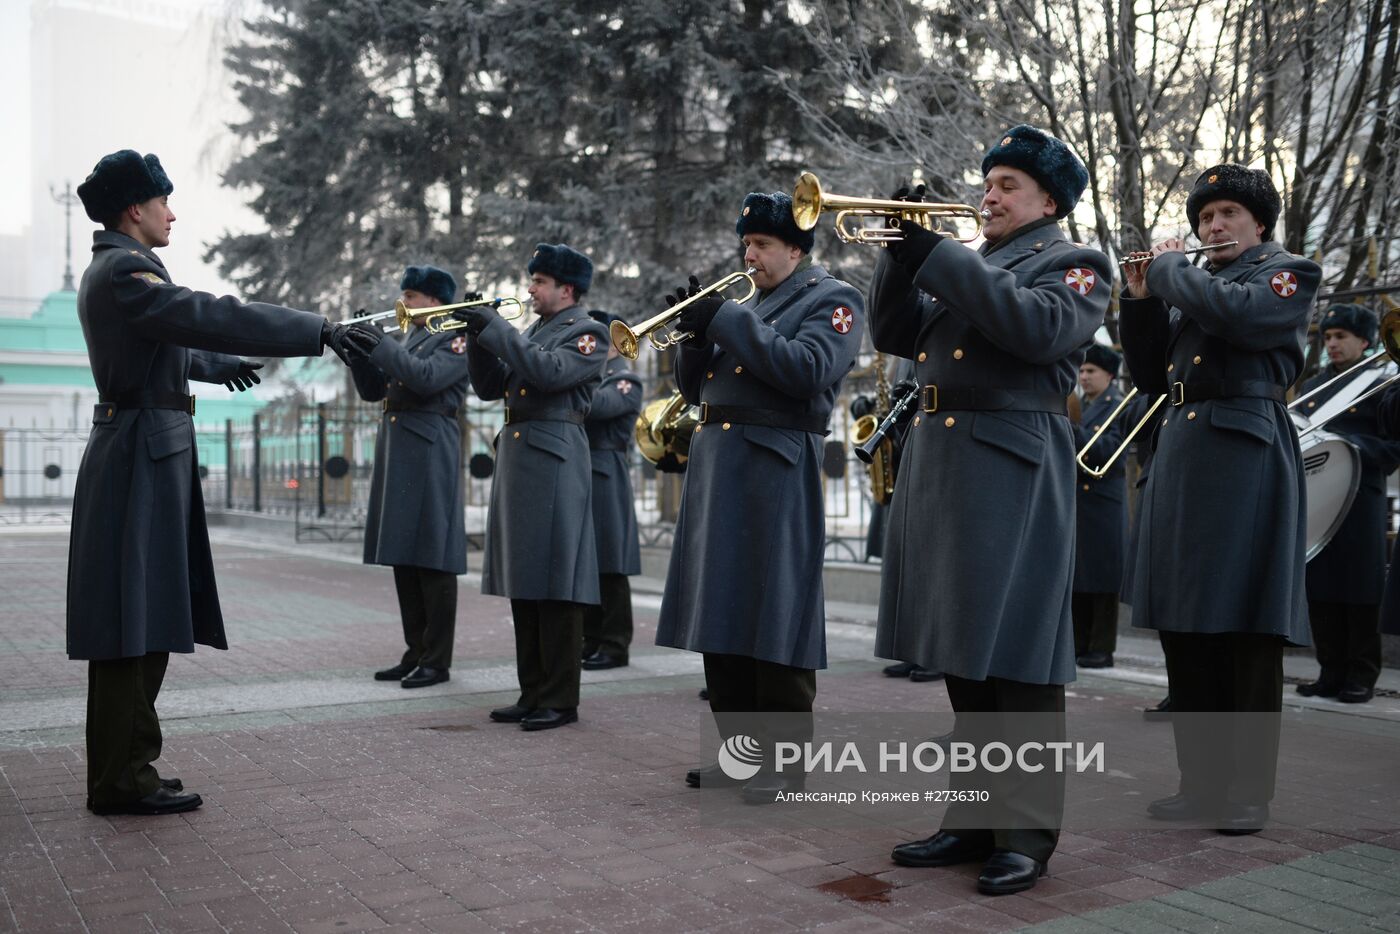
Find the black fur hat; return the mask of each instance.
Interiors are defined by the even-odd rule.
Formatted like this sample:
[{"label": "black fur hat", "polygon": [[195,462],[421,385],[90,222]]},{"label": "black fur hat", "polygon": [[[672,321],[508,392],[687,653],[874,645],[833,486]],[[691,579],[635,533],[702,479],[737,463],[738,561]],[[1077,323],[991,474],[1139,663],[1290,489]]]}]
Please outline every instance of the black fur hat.
[{"label": "black fur hat", "polygon": [[561,284],[573,284],[579,296],[590,289],[593,273],[593,264],[587,256],[564,244],[553,245],[545,243],[538,243],[526,271],[532,275],[537,272],[550,276]]},{"label": "black fur hat", "polygon": [[1376,345],[1378,325],[1375,313],[1363,306],[1355,304],[1337,304],[1330,307],[1323,315],[1319,323],[1319,328],[1324,331],[1333,328],[1344,329],[1367,341],[1372,348]]},{"label": "black fur hat", "polygon": [[1187,215],[1194,231],[1199,232],[1199,214],[1204,206],[1215,200],[1226,199],[1242,204],[1264,228],[1262,240],[1268,241],[1273,239],[1274,228],[1281,209],[1281,199],[1268,174],[1261,170],[1253,170],[1238,164],[1220,164],[1205,170],[1197,179],[1188,198]]},{"label": "black fur hat", "polygon": [[440,300],[441,304],[449,304],[454,301],[457,291],[457,285],[452,275],[442,269],[429,265],[409,265],[405,270],[400,283],[400,290],[413,290]]},{"label": "black fur hat", "polygon": [[156,197],[171,195],[173,186],[155,154],[141,155],[133,150],[122,150],[103,157],[76,190],[88,218],[98,223],[106,223],[128,206],[142,203]]},{"label": "black fur hat", "polygon": [[1106,371],[1116,378],[1118,374],[1121,362],[1121,356],[1111,348],[1093,342],[1086,352],[1084,362],[1098,367]]},{"label": "black fur hat", "polygon": [[768,193],[752,192],[745,196],[739,219],[736,224],[736,232],[741,238],[748,234],[771,234],[809,254],[812,250],[816,239],[814,230],[804,231],[798,228],[792,213],[792,202],[790,196],[781,192]]},{"label": "black fur hat", "polygon": [[1006,166],[1024,171],[1038,182],[1055,201],[1057,218],[1063,218],[1073,210],[1088,183],[1088,173],[1082,162],[1067,145],[1058,139],[1034,127],[1023,124],[1008,129],[998,143],[988,151],[982,162],[981,168],[984,176],[995,166]]}]

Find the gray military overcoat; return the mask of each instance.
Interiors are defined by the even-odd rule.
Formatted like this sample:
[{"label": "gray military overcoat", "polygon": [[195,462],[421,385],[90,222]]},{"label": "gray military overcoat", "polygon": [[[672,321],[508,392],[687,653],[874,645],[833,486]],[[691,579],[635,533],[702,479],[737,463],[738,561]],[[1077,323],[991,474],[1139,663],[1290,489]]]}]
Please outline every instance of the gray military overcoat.
[{"label": "gray military overcoat", "polygon": [[413,566],[460,574],[466,573],[466,545],[464,515],[464,478],[461,465],[461,430],[456,411],[462,406],[469,384],[464,330],[430,334],[424,327],[414,327],[402,341],[385,335],[369,359],[351,367],[358,392],[367,402],[385,400],[392,411],[384,411],[376,441],[375,459],[365,531],[363,560],[367,564]]},{"label": "gray military overcoat", "polygon": [[[917,414],[908,432],[888,522],[875,655],[904,660],[967,679],[1001,678],[1036,684],[1063,684],[1075,678],[1070,604],[1074,554],[1075,447],[1068,417],[1047,412],[939,411]],[[887,256],[880,257],[872,290],[872,330],[878,350],[914,358],[920,384],[1038,391],[1066,398],[1075,386],[1078,368],[1108,305],[1111,283],[1109,262],[1101,252],[1072,245],[1057,225],[1026,228],[976,252],[948,239],[936,245],[914,280]]]},{"label": "gray military overcoat", "polygon": [[[821,470],[824,435],[795,428],[713,423],[699,426],[692,441],[658,625],[656,644],[708,653],[734,654],[806,669],[826,667],[822,574],[825,525]],[[801,267],[774,289],[742,305],[727,300],[715,315],[705,344],[681,343],[675,370],[679,388],[691,403],[748,407],[829,419],[843,380],[854,364],[861,341],[864,312],[860,293],[815,263]]]},{"label": "gray military overcoat", "polygon": [[628,466],[630,449],[635,443],[635,422],[643,406],[643,387],[623,356],[608,360],[602,383],[594,394],[585,427],[589,439],[592,462],[592,498],[599,574],[640,574],[640,547],[633,492]]},{"label": "gray military overcoat", "polygon": [[[191,413],[183,411],[98,404],[76,482],[68,566],[67,647],[69,658],[99,660],[139,656],[151,652],[192,652],[195,644],[227,648],[207,533]],[[102,231],[94,233],[93,260],[83,275],[78,296],[78,312],[99,397],[108,400],[130,392],[189,393],[188,379],[219,383],[232,377],[240,361],[228,353],[264,356],[319,356],[322,316],[259,303],[245,303],[176,286],[156,254],[122,233]]]},{"label": "gray military overcoat", "polygon": [[[1096,478],[1081,470],[1076,472],[1076,546],[1073,591],[1077,593],[1119,593],[1123,580],[1125,544],[1127,528],[1126,492],[1126,464],[1131,452],[1125,451],[1102,478]],[[1080,424],[1073,426],[1076,451],[1082,448],[1123,400],[1123,394],[1116,384],[1111,384],[1097,398],[1083,405]],[[1086,456],[1086,462],[1092,467],[1098,467],[1116,451],[1131,424],[1121,413],[1099,437]]]},{"label": "gray military overcoat", "polygon": [[478,337],[468,339],[468,361],[473,389],[482,400],[505,399],[509,419],[496,438],[497,458],[489,509],[481,592],[519,599],[599,603],[599,584],[591,501],[591,459],[583,422],[606,363],[607,329],[577,305],[537,322],[523,335],[503,319],[493,319]]},{"label": "gray military overcoat", "polygon": [[[1160,421],[1150,476],[1142,494],[1131,598],[1134,626],[1170,631],[1204,633],[1243,632],[1278,635],[1297,645],[1310,644],[1304,588],[1305,488],[1297,433],[1281,401],[1236,395],[1169,407]],[[1253,247],[1220,271],[1197,268],[1182,254],[1165,254],[1152,261],[1147,273],[1148,299],[1123,298],[1120,331],[1130,372],[1147,393],[1165,394],[1174,382],[1193,385],[1216,381],[1285,387],[1294,382],[1302,366],[1307,321],[1320,278],[1319,266],[1270,242]]]}]

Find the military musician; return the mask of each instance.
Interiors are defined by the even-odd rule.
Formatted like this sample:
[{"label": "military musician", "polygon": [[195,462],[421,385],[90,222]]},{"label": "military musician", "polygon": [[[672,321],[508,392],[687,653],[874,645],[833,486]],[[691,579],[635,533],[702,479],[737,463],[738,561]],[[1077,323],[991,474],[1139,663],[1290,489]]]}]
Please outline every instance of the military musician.
[{"label": "military musician", "polygon": [[[811,255],[815,235],[796,227],[788,194],[747,194],[735,226],[758,294],[744,304],[713,294],[697,298],[679,315],[678,329],[695,337],[680,344],[675,366],[676,382],[687,400],[702,409],[692,441],[658,625],[657,644],[703,653],[710,706],[722,735],[730,735],[738,712],[798,714],[790,739],[811,738],[810,715],[816,690],[816,670],[827,666],[822,576],[825,524],[821,472],[823,437],[844,377],[853,366],[862,340],[863,302],[856,289],[828,273]],[[751,803],[772,802],[778,792],[803,787],[804,775],[773,770],[769,743],[765,767],[744,786],[743,797]],[[717,764],[689,771],[685,779],[693,788],[733,784]]]},{"label": "military musician", "polygon": [[232,355],[319,356],[327,344],[345,359],[345,325],[333,326],[320,315],[262,303],[247,303],[177,286],[154,250],[168,245],[175,216],[167,201],[174,187],[156,155],[124,150],[103,157],[76,191],[89,218],[104,227],[93,236],[93,260],[83,275],[78,295],[78,313],[99,398],[74,494],[67,590],[67,650],[70,658],[89,661],[87,721],[87,808],[98,814],[170,814],[199,808],[203,800],[175,778],[160,778],[153,764],[160,756],[163,738],[155,706],[171,653],[192,653],[196,644],[227,649],[202,500],[189,379],[245,388],[257,381],[257,364]]},{"label": "military musician", "polygon": [[[1361,461],[1360,483],[1344,520],[1325,547],[1307,563],[1306,576],[1309,621],[1320,671],[1316,680],[1296,687],[1302,696],[1330,697],[1344,703],[1370,702],[1382,665],[1382,647],[1378,623],[1386,563],[1386,537],[1388,514],[1385,477],[1400,464],[1400,442],[1383,438],[1378,415],[1378,398],[1360,400],[1325,423],[1327,431],[1342,436],[1357,447]],[[1360,305],[1340,304],[1329,307],[1318,322],[1330,362],[1302,387],[1305,393],[1330,384],[1303,403],[1302,414],[1309,415],[1354,382],[1367,387],[1381,374],[1375,367],[1363,367],[1346,379],[1336,379],[1376,346],[1378,325],[1374,312]]]},{"label": "military musician", "polygon": [[468,367],[474,392],[483,400],[505,399],[505,423],[496,440],[497,463],[489,508],[482,580],[482,592],[511,598],[521,696],[516,703],[490,712],[492,721],[518,724],[526,731],[551,729],[577,721],[584,608],[599,603],[599,578],[592,510],[591,458],[584,423],[606,364],[607,329],[588,315],[579,302],[592,284],[593,264],[587,256],[567,245],[539,243],[527,266],[529,291],[538,320],[522,334],[488,305],[454,311],[469,326]]},{"label": "military musician", "polygon": [[[1193,266],[1178,238],[1155,244],[1149,262],[1126,263],[1120,327],[1124,352],[1133,377],[1146,392],[1168,396],[1158,428],[1150,477],[1142,494],[1131,600],[1134,626],[1158,630],[1165,653],[1180,777],[1178,793],[1151,803],[1148,814],[1159,820],[1200,820],[1228,834],[1256,833],[1267,819],[1275,782],[1284,644],[1308,645],[1304,583],[1305,491],[1298,435],[1283,404],[1285,391],[1301,371],[1307,323],[1321,272],[1315,263],[1286,251],[1272,238],[1282,202],[1266,172],[1224,163],[1201,172],[1187,199],[1187,217],[1206,249],[1208,267]],[[1245,714],[1229,718],[1192,716],[1206,711]]]},{"label": "military musician", "polygon": [[[603,380],[594,394],[585,425],[592,462],[592,500],[599,572],[600,604],[585,609],[581,666],[586,670],[602,670],[627,666],[633,633],[632,602],[629,577],[640,573],[640,544],[629,465],[629,453],[635,442],[636,420],[643,407],[643,384],[624,358],[609,341]],[[589,313],[605,327],[622,318],[605,311],[594,310]]]},{"label": "military musician", "polygon": [[[420,319],[402,340],[386,337],[378,326],[356,323],[348,335],[357,352],[351,363],[356,388],[363,400],[383,403],[364,536],[363,563],[392,566],[406,647],[398,664],[374,673],[375,680],[400,682],[403,688],[420,688],[449,680],[457,607],[458,575],[467,572],[461,432],[458,415],[469,387],[465,333],[459,329],[431,333]],[[410,311],[453,303],[458,286],[450,273],[428,264],[407,266],[400,281],[401,301]]]},{"label": "military musician", "polygon": [[[1071,615],[1074,527],[1075,444],[1065,402],[1109,302],[1111,268],[1103,253],[1071,244],[1058,222],[1072,211],[1087,182],[1086,169],[1065,143],[1036,128],[1020,124],[1004,133],[983,159],[985,242],[976,252],[908,220],[900,223],[903,239],[879,258],[871,292],[871,323],[877,349],[915,359],[923,397],[905,442],[886,538],[875,654],[943,670],[960,737],[968,724],[997,720],[1042,742],[1063,738],[1064,685],[1075,677]],[[990,790],[992,805],[954,804],[946,813],[942,830],[928,838],[896,847],[892,856],[901,865],[928,867],[985,861],[977,886],[985,894],[1007,894],[1034,886],[1056,845],[1063,806],[1063,776],[1048,768],[1037,777],[1011,772],[954,774],[950,786]]]},{"label": "military musician", "polygon": [[[1072,602],[1076,663],[1081,668],[1112,668],[1117,632],[1120,588],[1123,576],[1126,529],[1126,458],[1119,457],[1100,478],[1081,470],[1077,478],[1075,556]],[[1083,394],[1081,414],[1074,426],[1076,446],[1082,448],[1100,429],[1123,401],[1123,395],[1115,383],[1121,358],[1112,349],[1096,343],[1089,348],[1079,370],[1079,384]],[[1127,425],[1136,424],[1121,417],[1113,420],[1099,436],[1092,451],[1112,453],[1118,449]],[[1095,454],[1085,454],[1093,467]]]}]

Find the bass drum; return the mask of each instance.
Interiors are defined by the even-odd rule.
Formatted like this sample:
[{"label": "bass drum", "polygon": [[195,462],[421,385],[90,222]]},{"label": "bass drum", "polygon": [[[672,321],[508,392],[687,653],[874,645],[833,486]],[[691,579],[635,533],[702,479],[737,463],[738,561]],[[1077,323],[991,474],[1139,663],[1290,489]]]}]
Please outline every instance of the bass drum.
[{"label": "bass drum", "polygon": [[[1358,489],[1361,471],[1360,456],[1356,447],[1341,437],[1322,430],[1315,430],[1300,442],[1305,479],[1307,519],[1305,560],[1311,560],[1327,545],[1346,517]],[[1300,432],[1310,424],[1306,416],[1290,413],[1296,429]]]}]

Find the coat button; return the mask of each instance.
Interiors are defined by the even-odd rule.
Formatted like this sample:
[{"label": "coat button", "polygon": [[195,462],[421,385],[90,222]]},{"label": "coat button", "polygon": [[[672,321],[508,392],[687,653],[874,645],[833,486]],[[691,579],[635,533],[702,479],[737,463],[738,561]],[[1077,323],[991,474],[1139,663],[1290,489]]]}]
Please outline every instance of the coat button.
[{"label": "coat button", "polygon": [[1354,406],[1353,406],[1348,409],[1349,414],[1350,413],[1355,413],[1358,409]]},{"label": "coat button", "polygon": [[1173,372],[1175,367],[1174,368],[1174,364],[1169,364],[1167,367],[1167,372]]},{"label": "coat button", "polygon": [[519,395],[524,397],[527,393],[526,388],[522,387],[519,391]]},{"label": "coat button", "polygon": [[730,422],[725,422],[721,424],[722,430],[728,430],[732,427]]},{"label": "coat button", "polygon": [[520,438],[521,434],[519,431],[517,431],[513,433],[513,438],[517,439]]},{"label": "coat button", "polygon": [[735,374],[740,374],[744,371],[742,366],[736,366],[734,370]]},{"label": "coat button", "polygon": [[950,428],[954,426],[956,422],[954,417],[950,416],[944,422],[945,426]]},{"label": "coat button", "polygon": [[112,417],[114,410],[111,406],[107,410],[107,415],[108,417]]},{"label": "coat button", "polygon": [[1198,414],[1194,411],[1192,411],[1187,413],[1187,420],[1195,420]]},{"label": "coat button", "polygon": [[1199,354],[1193,357],[1193,363],[1198,365],[1202,363],[1202,358]]},{"label": "coat button", "polygon": [[1090,484],[1086,483],[1082,485],[1082,489],[1085,491],[1089,491],[1090,489]]},{"label": "coat button", "polygon": [[1316,401],[1310,401],[1309,400],[1308,405],[1309,408],[1313,408],[1317,405]]},{"label": "coat button", "polygon": [[700,433],[703,429],[704,425],[697,425],[695,429],[696,434]]},{"label": "coat button", "polygon": [[391,423],[392,423],[396,422],[397,418],[396,416],[391,416],[390,419]]},{"label": "coat button", "polygon": [[917,362],[925,362],[927,358],[927,352],[920,352],[917,358]]},{"label": "coat button", "polygon": [[964,352],[960,347],[954,350],[952,355],[955,360],[960,360],[964,357]]}]

